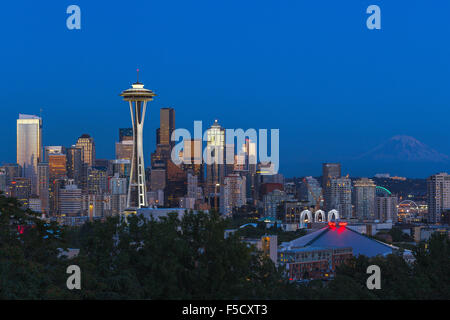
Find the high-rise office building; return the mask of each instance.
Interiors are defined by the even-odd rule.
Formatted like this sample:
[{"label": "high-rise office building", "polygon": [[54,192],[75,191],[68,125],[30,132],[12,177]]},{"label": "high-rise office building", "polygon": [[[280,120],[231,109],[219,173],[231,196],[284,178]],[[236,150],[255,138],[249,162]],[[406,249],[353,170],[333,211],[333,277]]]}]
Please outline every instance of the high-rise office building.
[{"label": "high-rise office building", "polygon": [[113,175],[117,174],[121,177],[127,177],[127,179],[130,175],[131,165],[131,160],[121,159],[111,160],[112,174]]},{"label": "high-rise office building", "polygon": [[229,216],[233,213],[233,208],[238,208],[246,204],[246,180],[245,176],[242,177],[238,174],[231,174],[223,178],[223,183],[220,187],[220,213]]},{"label": "high-rise office building", "polygon": [[184,140],[183,155],[183,164],[182,166],[185,171],[197,176],[199,183],[203,182],[204,169],[203,165],[202,150],[202,139],[192,139],[190,140]]},{"label": "high-rise office building", "polygon": [[339,213],[339,217],[346,219],[352,218],[352,198],[351,183],[351,179],[341,177],[343,178],[331,178],[329,181],[329,187],[327,184],[329,198],[329,207],[326,209],[329,210],[336,209]]},{"label": "high-rise office building", "polygon": [[114,194],[126,194],[127,192],[127,179],[125,178],[120,177],[119,174],[115,174],[114,176],[109,179],[109,187],[108,189],[109,193]]},{"label": "high-rise office building", "polygon": [[13,181],[15,177],[20,177],[22,171],[21,167],[17,164],[11,163],[13,164],[6,164],[0,167],[1,172],[5,173],[4,174],[3,178],[5,181],[4,193],[8,196],[12,195],[11,194],[11,181]]},{"label": "high-rise office building", "polygon": [[247,198],[252,200],[254,196],[257,191],[256,188],[256,180],[257,162],[257,158],[256,143],[250,140],[251,139],[246,139],[246,146],[245,148],[247,156],[248,162],[248,173],[246,177],[247,187]]},{"label": "high-rise office building", "polygon": [[306,176],[300,185],[299,192],[299,198],[301,201],[305,201],[307,202],[309,206],[311,206],[322,205],[317,203],[321,197],[322,191],[319,181],[311,176]]},{"label": "high-rise office building", "polygon": [[376,204],[375,206],[376,210],[376,219],[380,220],[380,221],[384,222],[388,221],[397,222],[398,208],[397,209],[398,201],[397,196],[391,195],[387,196],[376,196],[375,200]]},{"label": "high-rise office building", "polygon": [[133,150],[131,170],[128,193],[127,206],[140,208],[148,205],[146,188],[145,171],[143,147],[143,129],[146,110],[147,102],[152,101],[154,96],[157,95],[150,90],[144,89],[144,85],[137,80],[137,82],[132,84],[132,88],[125,90],[120,94],[124,100],[129,102],[132,119],[133,129],[133,140],[134,146]]},{"label": "high-rise office building", "polygon": [[427,191],[428,213],[428,222],[432,223],[436,223],[440,222],[440,218],[443,211],[450,209],[450,176],[446,173],[440,173],[430,176],[427,180]]},{"label": "high-rise office building", "polygon": [[96,194],[82,194],[82,210],[89,218],[91,220],[102,218],[106,217],[111,215],[111,195],[105,194],[100,195]]},{"label": "high-rise office building", "polygon": [[187,177],[186,172],[179,166],[175,164],[172,160],[167,160],[166,165],[167,184],[165,189],[166,199],[167,204],[171,206],[177,206],[179,203],[179,198],[184,197],[185,193],[186,195]]},{"label": "high-rise office building", "polygon": [[21,177],[17,177],[12,181],[11,182],[11,196],[17,198],[17,199],[23,208],[28,208],[29,200],[31,196],[31,180],[28,178]]},{"label": "high-rise office building", "polygon": [[119,142],[120,142],[124,141],[129,140],[133,141],[133,128],[131,127],[129,128],[119,128]]},{"label": "high-rise office building", "polygon": [[332,178],[340,178],[341,176],[341,164],[339,163],[323,163],[322,166],[322,172],[323,186],[326,186],[328,181]]},{"label": "high-rise office building", "polygon": [[55,215],[59,213],[59,194],[60,190],[64,187],[65,184],[67,179],[63,178],[51,179],[49,186],[49,214],[54,216]]},{"label": "high-rise office building", "polygon": [[153,191],[164,190],[166,186],[166,170],[164,166],[163,166],[159,168],[157,167],[153,168],[151,172],[151,177],[150,190]]},{"label": "high-rise office building", "polygon": [[45,162],[42,162],[38,164],[38,168],[37,177],[38,185],[37,189],[39,198],[41,201],[41,208],[42,212],[48,214],[49,212],[49,183],[50,179],[49,172],[49,164]]},{"label": "high-rise office building", "polygon": [[37,187],[37,165],[42,159],[42,120],[40,117],[32,115],[19,114],[19,119],[17,119],[17,162],[22,168],[23,172],[22,176],[31,180],[31,192],[36,195]]},{"label": "high-rise office building", "polygon": [[375,190],[376,186],[372,180],[367,178],[363,178],[354,182],[354,201],[356,218],[360,220],[376,220],[375,203]]},{"label": "high-rise office building", "polygon": [[67,184],[61,190],[60,188],[58,196],[59,202],[59,213],[62,215],[73,216],[77,216],[81,214],[82,206],[82,192],[80,188],[75,184],[73,179],[69,179]]},{"label": "high-rise office building", "polygon": [[161,163],[163,163],[165,167],[167,161],[171,159],[171,147],[172,146],[168,145],[158,144],[156,150],[151,155],[151,167],[153,168],[157,166],[160,167]]},{"label": "high-rise office building", "polygon": [[59,209],[59,199],[58,197],[60,189],[64,186],[65,180],[67,177],[67,169],[66,164],[67,162],[65,154],[48,154],[49,178],[49,210],[51,214],[57,214]]},{"label": "high-rise office building", "polygon": [[278,190],[282,190],[282,186],[284,184],[284,176],[281,174],[273,174],[273,168],[271,163],[263,163],[259,162],[256,167],[256,172],[254,176],[254,191],[252,197],[254,201],[260,200],[263,195],[262,190],[263,186],[267,184],[277,184],[282,185]]},{"label": "high-rise office building", "polygon": [[108,189],[108,180],[107,171],[105,167],[90,167],[89,169],[88,167],[87,184],[87,193],[90,194],[95,194],[100,195],[106,193]]},{"label": "high-rise office building", "polygon": [[115,148],[116,159],[120,159],[131,160],[133,152],[133,141],[128,140],[124,140],[124,141],[116,143]]},{"label": "high-rise office building", "polygon": [[63,146],[45,146],[44,149],[44,158],[42,162],[48,162],[48,155],[51,154],[66,154],[66,148]]},{"label": "high-rise office building", "polygon": [[160,117],[159,140],[159,144],[167,145],[171,145],[173,148],[174,142],[171,141],[171,135],[175,128],[175,110],[172,108],[161,108],[160,111]]},{"label": "high-rise office building", "polygon": [[324,200],[324,208],[328,211],[334,209],[332,208],[331,199],[331,191],[330,186],[331,188],[330,180],[334,178],[340,178],[341,176],[341,164],[339,163],[323,163],[322,166],[322,184]]},{"label": "high-rise office building", "polygon": [[127,208],[126,204],[127,200],[127,194],[112,194],[110,195],[111,201],[111,214],[113,215],[117,215],[123,213],[126,208]]},{"label": "high-rise office building", "polygon": [[0,166],[0,193],[7,194],[9,190],[8,191],[7,176],[6,172],[3,167],[2,169]]},{"label": "high-rise office building", "polygon": [[93,138],[88,134],[82,134],[78,139],[75,146],[82,149],[82,159],[83,163],[88,165],[91,166],[95,165],[95,143]]},{"label": "high-rise office building", "polygon": [[122,177],[117,173],[109,179],[109,192],[111,195],[111,209],[112,215],[121,214],[126,208],[127,189],[128,191],[127,184],[127,179]]},{"label": "high-rise office building", "polygon": [[82,148],[76,147],[77,146],[73,146],[67,149],[67,175],[69,179],[73,179],[75,184],[79,186],[81,185],[82,165],[83,164],[82,159],[82,152],[83,154]]},{"label": "high-rise office building", "polygon": [[49,154],[48,157],[49,175],[50,181],[52,181],[58,179],[64,179],[67,175],[67,158],[65,154]]},{"label": "high-rise office building", "polygon": [[120,128],[119,131],[119,142],[117,142],[115,146],[116,148],[116,159],[119,159],[132,160],[133,148],[134,144],[133,141],[133,133],[132,128]]},{"label": "high-rise office building", "polygon": [[214,123],[207,131],[207,149],[206,160],[207,164],[206,173],[206,186],[208,195],[214,194],[219,190],[216,190],[218,185],[222,183],[225,173],[225,129],[220,126],[216,119]]},{"label": "high-rise office building", "polygon": [[189,173],[187,175],[187,189],[186,198],[191,198],[197,200],[202,200],[203,196],[202,189],[200,185],[199,187],[199,177],[196,175]]},{"label": "high-rise office building", "polygon": [[30,196],[28,204],[28,208],[32,211],[38,213],[42,213],[42,206],[40,198],[36,196]]},{"label": "high-rise office building", "polygon": [[245,155],[243,154],[236,154],[235,149],[235,145],[233,144],[229,144],[225,143],[224,150],[224,165],[225,169],[224,176],[227,175],[235,173],[243,173],[245,170]]},{"label": "high-rise office building", "polygon": [[98,167],[104,167],[106,170],[108,176],[111,176],[112,174],[112,162],[108,159],[96,159],[95,162],[95,166]]},{"label": "high-rise office building", "polygon": [[283,191],[278,189],[274,189],[263,196],[262,204],[265,217],[270,217],[275,219],[279,218],[278,214],[284,215],[284,207],[281,212],[279,212],[280,206],[286,202],[294,200],[292,196],[287,194]]}]

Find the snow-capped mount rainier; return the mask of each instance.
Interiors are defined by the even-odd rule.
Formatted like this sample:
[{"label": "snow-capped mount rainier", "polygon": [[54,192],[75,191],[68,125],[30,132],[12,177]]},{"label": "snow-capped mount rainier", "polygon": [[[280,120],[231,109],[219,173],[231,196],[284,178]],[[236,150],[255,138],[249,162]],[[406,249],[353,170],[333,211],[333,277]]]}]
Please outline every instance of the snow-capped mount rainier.
[{"label": "snow-capped mount rainier", "polygon": [[398,135],[393,137],[369,151],[359,156],[354,160],[377,161],[402,162],[423,162],[444,163],[450,161],[450,157],[435,150],[410,136],[402,135]]}]

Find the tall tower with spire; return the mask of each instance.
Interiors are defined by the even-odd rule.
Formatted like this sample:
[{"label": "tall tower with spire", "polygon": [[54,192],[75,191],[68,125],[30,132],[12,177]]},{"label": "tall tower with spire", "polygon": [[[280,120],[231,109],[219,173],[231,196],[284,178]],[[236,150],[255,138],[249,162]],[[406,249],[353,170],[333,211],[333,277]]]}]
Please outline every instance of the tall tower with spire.
[{"label": "tall tower with spire", "polygon": [[137,71],[137,81],[131,85],[133,87],[123,91],[120,95],[124,100],[129,102],[133,132],[133,140],[134,144],[132,157],[130,179],[127,200],[127,208],[140,208],[148,205],[146,193],[145,172],[143,149],[143,129],[147,102],[153,100],[153,97],[157,95],[148,89],[145,89],[143,83],[139,83],[139,68]]}]

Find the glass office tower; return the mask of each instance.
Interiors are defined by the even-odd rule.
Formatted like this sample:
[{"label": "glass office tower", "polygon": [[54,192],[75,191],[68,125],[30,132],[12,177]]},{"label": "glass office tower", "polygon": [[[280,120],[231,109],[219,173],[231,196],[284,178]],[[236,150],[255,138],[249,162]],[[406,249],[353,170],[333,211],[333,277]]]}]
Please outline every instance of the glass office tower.
[{"label": "glass office tower", "polygon": [[23,169],[22,173],[23,177],[30,179],[31,185],[31,190],[32,194],[37,194],[37,165],[42,159],[42,120],[39,116],[31,115],[19,114],[19,119],[17,119],[17,162]]}]

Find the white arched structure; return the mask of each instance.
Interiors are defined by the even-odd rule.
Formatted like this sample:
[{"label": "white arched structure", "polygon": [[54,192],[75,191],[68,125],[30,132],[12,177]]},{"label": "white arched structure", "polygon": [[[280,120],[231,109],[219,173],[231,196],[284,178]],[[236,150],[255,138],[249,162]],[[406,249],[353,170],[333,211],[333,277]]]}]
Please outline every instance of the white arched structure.
[{"label": "white arched structure", "polygon": [[328,212],[328,219],[326,220],[331,221],[332,221],[332,218],[334,214],[334,219],[337,220],[339,219],[339,212],[337,210],[333,209]]},{"label": "white arched structure", "polygon": [[300,217],[300,227],[304,227],[305,221],[305,215],[307,216],[308,222],[313,222],[312,212],[308,210],[305,210],[301,212]]},{"label": "white arched structure", "polygon": [[413,207],[417,210],[419,210],[419,207],[414,201],[410,200],[404,200],[402,201],[397,205],[408,204],[411,206],[415,206]]},{"label": "white arched structure", "polygon": [[[324,211],[322,210],[317,210],[314,215],[314,222],[325,222],[326,220],[326,215]],[[321,216],[321,221],[319,221],[319,216]]]}]

